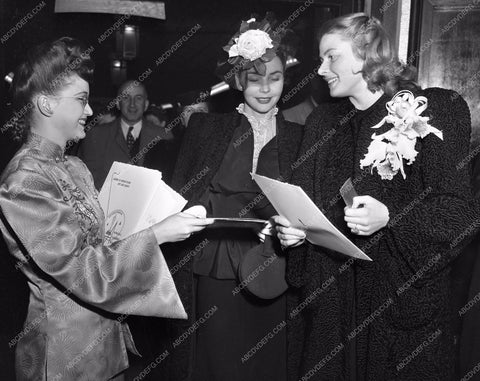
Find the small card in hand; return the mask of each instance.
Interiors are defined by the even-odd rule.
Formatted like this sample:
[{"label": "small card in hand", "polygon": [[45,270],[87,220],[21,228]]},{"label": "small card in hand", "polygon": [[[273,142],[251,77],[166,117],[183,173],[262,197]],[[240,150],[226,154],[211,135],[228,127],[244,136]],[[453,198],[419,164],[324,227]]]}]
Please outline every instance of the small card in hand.
[{"label": "small card in hand", "polygon": [[345,182],[340,189],[340,193],[345,203],[349,208],[352,206],[354,197],[358,196],[358,195],[354,188],[351,178],[348,178]]}]

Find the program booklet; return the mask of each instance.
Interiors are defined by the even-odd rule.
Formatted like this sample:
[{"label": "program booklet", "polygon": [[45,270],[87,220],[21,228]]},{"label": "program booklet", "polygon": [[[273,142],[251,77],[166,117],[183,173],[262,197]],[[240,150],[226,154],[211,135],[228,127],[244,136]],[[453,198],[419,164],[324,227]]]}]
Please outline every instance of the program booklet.
[{"label": "program booklet", "polygon": [[302,188],[291,184],[285,183],[260,175],[252,174],[252,176],[278,213],[288,219],[293,227],[301,229],[306,232],[306,239],[312,243],[347,255],[355,258],[372,261],[371,259],[332,224],[303,190]]},{"label": "program booklet", "polygon": [[99,194],[99,201],[105,215],[105,244],[108,245],[151,226],[169,216],[181,211],[188,201],[167,185],[162,179],[162,175],[160,171],[114,161],[110,170]]}]

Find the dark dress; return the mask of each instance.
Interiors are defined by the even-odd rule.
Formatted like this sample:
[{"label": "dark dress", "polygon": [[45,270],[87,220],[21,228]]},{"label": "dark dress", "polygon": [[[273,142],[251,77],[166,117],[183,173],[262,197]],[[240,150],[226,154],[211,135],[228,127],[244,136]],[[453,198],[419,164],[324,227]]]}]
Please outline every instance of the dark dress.
[{"label": "dark dress", "polygon": [[[233,224],[229,227],[210,227],[201,235],[209,241],[204,249],[196,255],[193,264],[193,269],[196,279],[197,320],[204,316],[213,305],[219,309],[198,328],[197,333],[194,380],[239,380],[264,380],[269,378],[281,381],[286,379],[286,330],[282,329],[261,346],[261,350],[255,351],[254,347],[278,325],[285,324],[286,312],[286,303],[285,294],[273,300],[263,300],[243,292],[236,292],[238,268],[243,256],[251,249],[260,244],[256,233],[263,225],[241,227]],[[207,216],[222,217],[246,217],[267,219],[276,213],[262,193],[251,177],[253,149],[253,134],[249,133],[250,125],[246,119],[242,119],[242,123],[235,131],[221,165],[201,201],[207,207]],[[257,169],[257,173],[277,179],[279,174],[276,138],[273,138],[260,152]],[[253,348],[254,356],[249,357],[248,353]],[[242,141],[242,136],[248,137]]]},{"label": "dark dress", "polygon": [[[167,336],[162,339],[167,345],[195,325],[195,333],[187,337],[181,344],[170,348],[170,354],[162,366],[164,380],[286,380],[286,351],[285,320],[286,310],[285,297],[264,301],[242,291],[236,293],[238,262],[247,251],[260,243],[255,233],[262,225],[241,228],[218,225],[207,229],[181,244],[165,248],[179,292],[190,319],[187,323],[170,321]],[[249,123],[245,117],[235,112],[231,114],[192,114],[172,182],[174,188],[185,196],[191,205],[202,203],[206,205],[209,215],[221,216],[269,218],[275,212],[263,196],[258,203],[259,190],[249,174],[252,168],[253,135]],[[264,147],[258,161],[257,172],[272,177],[289,178],[303,132],[303,126],[284,121],[281,115],[276,115],[277,136]]]},{"label": "dark dress", "polygon": [[[289,311],[308,297],[309,303],[292,316],[288,329],[290,374],[294,380],[307,376],[309,380],[370,380],[450,380],[453,370],[454,348],[450,302],[450,264],[465,245],[463,238],[473,234],[478,227],[479,208],[471,195],[469,165],[459,165],[468,155],[471,125],[468,107],[463,99],[454,92],[435,88],[418,92],[428,99],[428,107],[422,115],[430,117],[429,123],[443,132],[443,140],[432,134],[418,140],[415,148],[419,152],[414,163],[405,166],[406,179],[399,173],[390,180],[382,180],[376,171],[362,170],[358,164],[366,153],[373,133],[381,134],[393,126],[387,123],[376,131],[370,129],[387,115],[385,104],[391,98],[384,96],[367,110],[357,111],[347,99],[332,105],[320,105],[308,119],[300,155],[301,161],[292,177],[292,182],[302,187],[325,213],[329,219],[372,258],[374,262],[356,261],[311,244],[290,250],[287,279],[300,292],[300,300],[290,299]],[[337,192],[348,177],[352,177],[357,194],[371,196],[388,206],[390,220],[388,225],[371,236],[357,236],[350,233],[343,218],[345,205]]]}]

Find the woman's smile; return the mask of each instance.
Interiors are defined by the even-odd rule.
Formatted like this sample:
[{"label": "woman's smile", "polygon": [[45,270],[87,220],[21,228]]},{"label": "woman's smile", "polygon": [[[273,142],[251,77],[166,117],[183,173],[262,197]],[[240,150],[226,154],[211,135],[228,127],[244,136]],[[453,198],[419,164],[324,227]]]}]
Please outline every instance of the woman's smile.
[{"label": "woman's smile", "polygon": [[262,104],[268,104],[271,100],[273,98],[269,97],[263,97],[261,98],[256,98],[257,102],[261,103]]}]

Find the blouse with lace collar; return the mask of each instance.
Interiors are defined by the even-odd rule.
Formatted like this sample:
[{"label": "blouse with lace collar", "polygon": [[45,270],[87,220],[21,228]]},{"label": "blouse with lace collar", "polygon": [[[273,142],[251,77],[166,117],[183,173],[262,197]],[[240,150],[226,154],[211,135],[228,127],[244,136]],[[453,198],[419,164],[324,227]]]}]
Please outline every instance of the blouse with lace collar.
[{"label": "blouse with lace collar", "polygon": [[236,109],[238,113],[244,115],[247,119],[252,127],[254,141],[254,145],[252,165],[252,173],[256,172],[259,155],[264,146],[272,139],[276,136],[276,116],[279,108],[275,107],[266,114],[266,117],[261,119],[246,113],[245,104],[241,103]]}]

